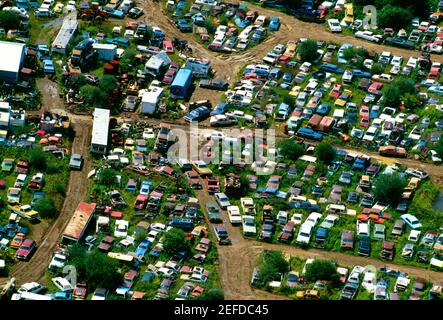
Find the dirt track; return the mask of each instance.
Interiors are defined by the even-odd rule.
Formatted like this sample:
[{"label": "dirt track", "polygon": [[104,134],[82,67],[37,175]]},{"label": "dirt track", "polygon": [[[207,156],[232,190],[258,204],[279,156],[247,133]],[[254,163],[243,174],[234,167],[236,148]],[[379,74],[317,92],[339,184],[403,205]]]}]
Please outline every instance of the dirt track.
[{"label": "dirt track", "polygon": [[26,282],[35,281],[42,278],[45,272],[62,233],[79,202],[84,200],[88,184],[87,175],[91,168],[88,149],[90,141],[91,131],[92,128],[90,123],[78,122],[73,125],[75,125],[76,137],[73,143],[73,151],[84,155],[85,159],[84,166],[82,171],[71,171],[69,183],[66,192],[66,197],[62,208],[56,221],[51,225],[47,225],[47,228],[40,234],[41,238],[33,238],[36,240],[38,247],[32,258],[29,262],[18,262],[12,272],[12,276],[16,277],[16,285],[20,285]]}]

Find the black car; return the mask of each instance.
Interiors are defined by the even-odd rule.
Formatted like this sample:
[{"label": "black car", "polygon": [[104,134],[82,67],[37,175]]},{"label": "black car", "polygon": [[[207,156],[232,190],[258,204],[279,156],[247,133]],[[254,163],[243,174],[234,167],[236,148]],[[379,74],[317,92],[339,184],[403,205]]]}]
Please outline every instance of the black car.
[{"label": "black car", "polygon": [[374,203],[374,198],[369,194],[365,194],[361,200],[360,203],[361,206],[366,207],[372,207]]},{"label": "black car", "polygon": [[397,205],[396,210],[402,213],[406,213],[408,208],[409,202],[410,201],[404,200],[403,201],[399,201],[401,202]]},{"label": "black car", "polygon": [[135,19],[141,16],[142,14],[143,16],[143,10],[141,8],[137,7],[134,7],[130,9],[128,15],[131,18]]},{"label": "black car", "polygon": [[355,192],[349,192],[347,199],[348,202],[356,204],[357,202],[358,204],[359,198],[359,193]]},{"label": "black car", "polygon": [[315,242],[316,246],[323,246],[323,245],[327,238],[328,233],[328,229],[324,228],[321,228],[317,229]]},{"label": "black car", "polygon": [[358,250],[358,254],[362,256],[370,256],[371,248],[370,240],[368,239],[362,239],[359,241]]},{"label": "black car", "polygon": [[414,42],[407,40],[404,39],[400,37],[389,37],[385,39],[385,44],[402,48],[411,49],[415,49],[415,45]]},{"label": "black car", "polygon": [[317,71],[313,73],[312,76],[314,79],[318,79],[320,80],[325,78],[326,77],[326,73],[322,71]]},{"label": "black car", "polygon": [[408,137],[400,141],[400,147],[406,148],[411,147],[413,143],[413,139]]},{"label": "black car", "polygon": [[263,221],[263,227],[260,236],[260,240],[270,242],[272,241],[272,236],[274,228],[274,221],[266,219],[266,220]]},{"label": "black car", "polygon": [[225,91],[227,90],[229,85],[227,81],[222,80],[218,79],[212,79],[206,80],[208,79],[204,79],[200,81],[199,86],[202,88]]}]

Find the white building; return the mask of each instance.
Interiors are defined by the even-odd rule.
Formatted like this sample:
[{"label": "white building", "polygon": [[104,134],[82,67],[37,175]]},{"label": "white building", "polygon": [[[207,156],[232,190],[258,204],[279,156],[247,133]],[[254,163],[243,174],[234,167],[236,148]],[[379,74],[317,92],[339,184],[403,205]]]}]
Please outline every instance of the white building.
[{"label": "white building", "polygon": [[5,41],[0,41],[0,80],[3,80],[9,83],[17,83],[19,79],[20,70],[21,70],[25,55],[26,51],[26,47],[25,44]]},{"label": "white building", "polygon": [[94,153],[106,155],[108,150],[109,144],[109,132],[110,114],[110,110],[107,109],[95,108],[94,112],[94,116],[92,133],[91,148],[91,152]]},{"label": "white building", "polygon": [[27,118],[27,114],[25,110],[11,110],[10,115],[9,124],[10,128],[17,127],[24,127],[26,124]]},{"label": "white building", "polygon": [[106,44],[94,43],[93,46],[94,50],[98,53],[98,59],[108,61],[114,60],[116,56],[117,52],[117,45],[113,44]]},{"label": "white building", "polygon": [[157,87],[151,87],[149,91],[145,92],[142,97],[141,104],[141,112],[143,113],[154,114],[157,108],[157,106],[163,94],[163,88]]},{"label": "white building", "polygon": [[52,51],[62,54],[66,54],[67,47],[74,36],[78,26],[78,23],[76,17],[76,12],[74,12],[65,17],[63,21],[62,27],[54,40],[52,44]]}]

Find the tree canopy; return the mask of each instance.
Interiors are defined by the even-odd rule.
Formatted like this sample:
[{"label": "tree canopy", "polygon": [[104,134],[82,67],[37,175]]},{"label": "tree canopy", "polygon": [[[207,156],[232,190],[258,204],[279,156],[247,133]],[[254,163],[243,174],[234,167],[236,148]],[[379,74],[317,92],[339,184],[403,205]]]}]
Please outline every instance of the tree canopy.
[{"label": "tree canopy", "polygon": [[402,191],[405,187],[407,183],[405,178],[396,173],[391,174],[382,174],[379,178],[375,183],[374,190],[374,196],[376,200],[396,206],[402,198]]},{"label": "tree canopy", "polygon": [[45,218],[53,218],[57,215],[57,210],[55,206],[55,203],[53,199],[48,197],[44,197],[37,200],[34,206],[34,209],[38,212],[39,212],[40,217]]},{"label": "tree canopy", "polygon": [[113,169],[109,168],[105,168],[101,170],[100,171],[98,175],[99,181],[99,183],[102,185],[108,187],[114,186],[117,182],[117,177],[116,179],[117,172]]},{"label": "tree canopy", "polygon": [[191,244],[189,240],[185,238],[185,234],[181,229],[174,228],[165,234],[163,242],[163,248],[167,254],[172,255],[182,252],[191,253]]},{"label": "tree canopy", "polygon": [[378,26],[383,28],[390,27],[396,30],[403,28],[409,24],[412,18],[412,14],[410,9],[401,7],[399,6],[387,5],[379,9],[377,17]]},{"label": "tree canopy", "polygon": [[284,157],[286,159],[295,161],[296,160],[304,154],[304,149],[303,145],[299,144],[295,140],[291,139],[285,139],[280,142],[278,146],[280,155]]},{"label": "tree canopy", "polygon": [[280,279],[280,274],[286,273],[289,269],[289,264],[283,256],[282,252],[273,250],[268,250],[263,252],[261,262],[259,267],[258,280],[258,286],[263,287],[267,286],[269,282]]},{"label": "tree canopy", "polygon": [[326,164],[330,164],[335,158],[336,154],[336,149],[331,145],[327,143],[321,143],[317,145],[315,149],[315,153],[318,159],[322,162]]},{"label": "tree canopy", "polygon": [[298,53],[302,62],[306,61],[310,62],[314,61],[317,57],[318,55],[317,50],[318,50],[317,46],[317,42],[309,39],[309,40],[303,42],[299,45],[298,49]]},{"label": "tree canopy", "polygon": [[16,29],[18,28],[20,24],[20,20],[19,16],[15,12],[9,11],[0,11],[0,27],[6,29],[4,30]]},{"label": "tree canopy", "polygon": [[334,262],[327,260],[323,260],[315,259],[312,263],[307,265],[306,270],[306,275],[305,273],[306,279],[310,282],[314,282],[318,280],[332,281],[334,285],[339,283],[339,275],[336,269]]},{"label": "tree canopy", "polygon": [[47,159],[45,153],[40,149],[32,149],[29,155],[29,161],[32,167],[33,167],[38,170],[45,171],[47,167]]}]

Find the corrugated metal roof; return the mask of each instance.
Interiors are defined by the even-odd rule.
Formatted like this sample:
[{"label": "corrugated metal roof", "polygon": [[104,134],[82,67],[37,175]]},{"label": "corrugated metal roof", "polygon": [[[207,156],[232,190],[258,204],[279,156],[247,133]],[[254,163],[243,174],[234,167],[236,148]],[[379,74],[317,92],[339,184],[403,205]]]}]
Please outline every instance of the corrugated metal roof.
[{"label": "corrugated metal roof", "polygon": [[21,63],[22,56],[25,49],[25,44],[5,41],[0,41],[0,71],[14,72],[18,73],[20,71]]},{"label": "corrugated metal roof", "polygon": [[96,203],[91,203],[89,204],[84,202],[80,202],[77,207],[62,236],[78,240],[81,236],[83,232],[91,218],[91,217],[94,212],[96,207]]},{"label": "corrugated metal roof", "polygon": [[108,145],[109,127],[110,114],[110,110],[107,109],[95,108],[94,113],[94,118],[92,134],[92,139],[91,143],[97,145],[101,145],[105,146]]}]

